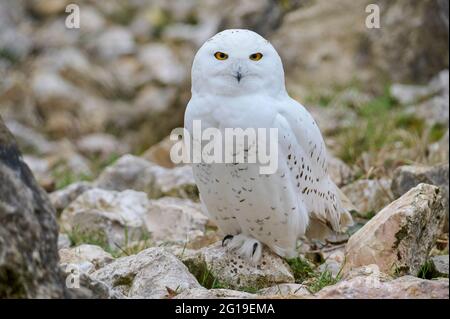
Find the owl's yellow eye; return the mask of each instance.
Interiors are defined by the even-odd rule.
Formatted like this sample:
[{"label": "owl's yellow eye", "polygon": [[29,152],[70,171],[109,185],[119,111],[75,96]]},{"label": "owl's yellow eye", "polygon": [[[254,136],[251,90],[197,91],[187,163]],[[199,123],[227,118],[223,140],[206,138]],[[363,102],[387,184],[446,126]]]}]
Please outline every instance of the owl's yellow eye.
[{"label": "owl's yellow eye", "polygon": [[254,61],[258,61],[264,56],[261,53],[255,53],[253,54],[252,54],[248,57],[252,60]]},{"label": "owl's yellow eye", "polygon": [[221,52],[216,52],[214,55],[216,59],[221,60],[226,60],[228,57],[229,56],[225,53]]}]

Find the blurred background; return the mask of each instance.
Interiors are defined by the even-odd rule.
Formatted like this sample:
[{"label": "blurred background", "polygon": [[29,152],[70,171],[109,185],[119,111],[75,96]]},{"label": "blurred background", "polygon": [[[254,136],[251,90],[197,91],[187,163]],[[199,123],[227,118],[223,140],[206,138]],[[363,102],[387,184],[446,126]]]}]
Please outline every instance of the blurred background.
[{"label": "blurred background", "polygon": [[[0,114],[17,139],[28,163],[42,186],[50,192],[81,180],[92,181],[107,166],[126,153],[142,156],[165,167],[172,167],[167,158],[168,142],[166,138],[173,128],[182,126],[185,107],[190,97],[190,69],[194,54],[204,41],[219,31],[229,28],[246,28],[256,31],[270,40],[283,58],[289,94],[307,107],[319,123],[334,161],[338,161],[340,187],[357,180],[389,179],[396,167],[405,164],[429,164],[448,163],[448,67],[449,5],[447,0],[339,0],[272,0],[250,1],[188,0],[181,1],[145,0],[72,1],[60,0],[0,0]],[[66,28],[66,5],[76,3],[80,9],[80,29]],[[367,16],[366,5],[376,3],[380,9],[380,28],[368,29],[365,23]]]}]

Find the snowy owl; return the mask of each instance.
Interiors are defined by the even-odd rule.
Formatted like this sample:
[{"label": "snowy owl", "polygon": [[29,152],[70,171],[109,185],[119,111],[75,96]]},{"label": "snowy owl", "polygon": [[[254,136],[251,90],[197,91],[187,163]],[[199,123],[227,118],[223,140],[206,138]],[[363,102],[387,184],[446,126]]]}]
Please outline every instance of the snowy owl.
[{"label": "snowy owl", "polygon": [[194,177],[199,189],[202,206],[224,235],[222,244],[255,264],[261,259],[263,243],[281,257],[290,258],[297,257],[296,242],[303,236],[313,239],[322,239],[334,232],[339,232],[352,224],[351,214],[343,206],[343,195],[328,175],[326,147],[320,131],[313,118],[304,107],[288,95],[285,86],[283,65],[280,56],[268,41],[253,31],[238,29],[221,31],[205,42],[195,56],[192,68],[192,96],[185,112],[185,130],[192,134],[194,120],[201,120],[202,129],[211,128],[222,130],[226,128],[278,128],[278,164],[275,174],[261,174],[257,164],[243,163],[193,163]]}]

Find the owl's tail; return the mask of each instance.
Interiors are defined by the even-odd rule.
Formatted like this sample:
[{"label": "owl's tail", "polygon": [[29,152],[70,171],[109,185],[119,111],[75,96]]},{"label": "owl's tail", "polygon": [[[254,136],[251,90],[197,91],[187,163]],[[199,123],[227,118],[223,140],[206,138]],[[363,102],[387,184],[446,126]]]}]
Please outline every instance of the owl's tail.
[{"label": "owl's tail", "polygon": [[329,221],[325,220],[314,214],[310,215],[310,219],[307,231],[306,232],[306,237],[314,239],[323,240],[330,238],[334,235],[341,233],[346,232],[348,228],[354,224],[353,219],[350,212],[357,210],[353,204],[343,192],[336,186],[336,194],[340,201],[339,223],[338,227],[333,227]]}]

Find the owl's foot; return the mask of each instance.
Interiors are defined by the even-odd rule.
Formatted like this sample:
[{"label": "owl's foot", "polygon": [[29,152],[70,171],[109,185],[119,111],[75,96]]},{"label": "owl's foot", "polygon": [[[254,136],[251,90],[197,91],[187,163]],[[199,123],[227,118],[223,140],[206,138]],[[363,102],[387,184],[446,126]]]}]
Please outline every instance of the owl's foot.
[{"label": "owl's foot", "polygon": [[225,236],[222,241],[222,247],[225,247],[227,245],[228,241],[232,240],[234,236],[233,235],[229,235],[229,234]]},{"label": "owl's foot", "polygon": [[233,251],[236,251],[239,255],[248,260],[254,264],[257,264],[260,259],[262,255],[262,243],[255,239],[251,237],[244,235],[240,234],[240,235],[233,236],[229,235],[225,236],[222,242],[222,245],[226,245],[227,248]]}]

